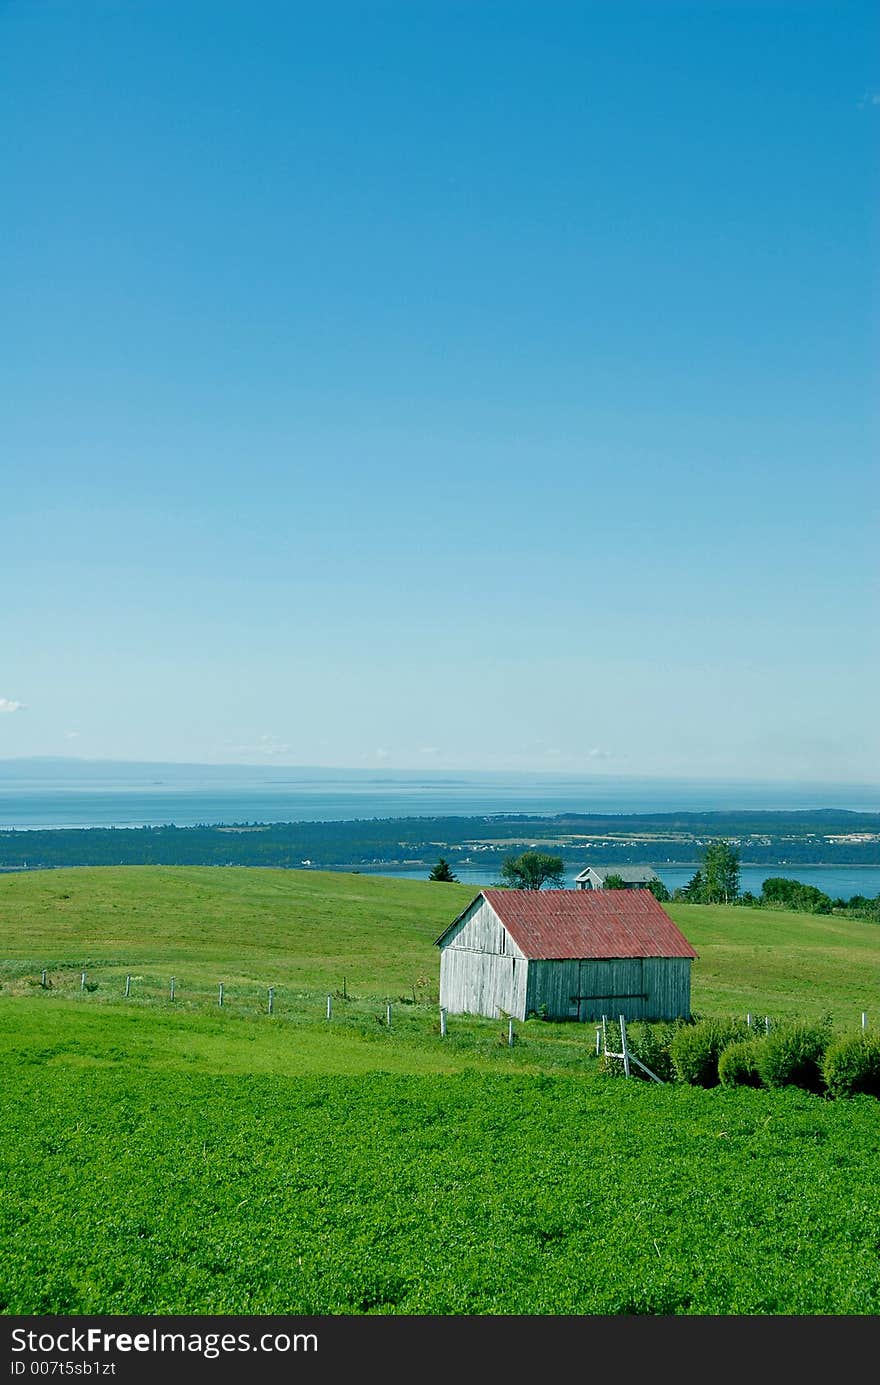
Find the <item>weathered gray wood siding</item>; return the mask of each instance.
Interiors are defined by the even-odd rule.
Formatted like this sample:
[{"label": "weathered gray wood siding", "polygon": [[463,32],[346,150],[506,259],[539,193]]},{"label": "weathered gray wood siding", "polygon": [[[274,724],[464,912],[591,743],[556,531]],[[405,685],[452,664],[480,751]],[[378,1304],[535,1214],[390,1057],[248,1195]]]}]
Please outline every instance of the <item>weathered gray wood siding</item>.
[{"label": "weathered gray wood siding", "polygon": [[526,1013],[544,1013],[549,1020],[575,1019],[584,1021],[623,1014],[627,1020],[671,1019],[690,1016],[690,960],[680,958],[602,959],[529,961]]},{"label": "weathered gray wood siding", "polygon": [[461,922],[442,947],[440,962],[440,1004],[450,1013],[472,1013],[494,1018],[500,1009],[516,1018],[525,1019],[528,963],[486,901],[481,901]]}]

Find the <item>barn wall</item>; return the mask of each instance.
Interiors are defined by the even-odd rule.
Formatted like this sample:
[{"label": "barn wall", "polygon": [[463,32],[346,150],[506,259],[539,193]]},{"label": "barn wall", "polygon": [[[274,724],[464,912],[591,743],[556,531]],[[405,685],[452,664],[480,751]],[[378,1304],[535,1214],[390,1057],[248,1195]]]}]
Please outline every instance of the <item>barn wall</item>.
[{"label": "barn wall", "polygon": [[452,1014],[465,1013],[496,1017],[500,1008],[515,1018],[524,1019],[528,962],[508,955],[486,954],[447,947],[441,954],[440,967],[440,1004]]},{"label": "barn wall", "polygon": [[543,960],[529,962],[526,1013],[544,1013],[549,1020],[572,1019],[587,1020],[624,1015],[627,1020],[671,1019],[690,1015],[690,961],[686,959],[636,959]]},{"label": "barn wall", "polygon": [[524,1019],[528,963],[514,943],[489,904],[483,900],[462,922],[440,952],[440,1004],[451,1013],[472,1013],[494,1018],[501,1009],[516,1018]]},{"label": "barn wall", "polygon": [[662,959],[645,959],[645,973],[648,983],[647,988],[651,997],[650,1012],[644,1018],[659,1019],[691,1018],[690,984],[691,980],[691,958],[666,958]]}]

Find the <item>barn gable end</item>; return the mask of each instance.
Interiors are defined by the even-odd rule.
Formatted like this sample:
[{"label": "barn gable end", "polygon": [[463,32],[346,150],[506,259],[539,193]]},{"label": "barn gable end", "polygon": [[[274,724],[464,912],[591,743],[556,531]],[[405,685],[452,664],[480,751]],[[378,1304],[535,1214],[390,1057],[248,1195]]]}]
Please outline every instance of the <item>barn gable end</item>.
[{"label": "barn gable end", "polygon": [[452,948],[503,955],[512,955],[523,960],[525,955],[513,939],[502,921],[482,892],[442,935],[445,948]]},{"label": "barn gable end", "polygon": [[471,1013],[495,1017],[501,1012],[520,1017],[525,1015],[528,961],[482,892],[437,941],[441,948],[441,965],[440,1004],[451,1013]]}]

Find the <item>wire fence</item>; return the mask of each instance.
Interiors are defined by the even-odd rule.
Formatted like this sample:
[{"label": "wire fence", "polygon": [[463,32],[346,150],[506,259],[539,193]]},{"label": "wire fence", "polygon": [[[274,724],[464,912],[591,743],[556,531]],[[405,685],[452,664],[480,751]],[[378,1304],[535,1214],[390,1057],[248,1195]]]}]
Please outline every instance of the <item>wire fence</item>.
[{"label": "wire fence", "polygon": [[[344,976],[333,990],[306,989],[279,982],[261,982],[246,978],[208,980],[180,969],[157,970],[114,963],[68,964],[36,968],[30,963],[0,963],[0,993],[62,999],[88,1005],[120,1007],[166,1013],[213,1015],[219,1018],[263,1020],[276,1025],[321,1024],[332,1030],[342,1030],[373,1037],[382,1035],[422,1040],[430,1034],[467,1044],[479,1036],[512,1048],[520,1039],[512,1019],[501,1011],[494,1020],[472,1015],[455,1016],[451,1024],[447,1010],[439,1006],[439,992],[419,981],[411,985],[409,994],[359,996],[353,993]],[[585,1038],[581,1032],[570,1046],[582,1058]]]},{"label": "wire fence", "polygon": [[[154,970],[107,962],[36,967],[31,963],[0,962],[0,991],[10,994],[36,994],[99,1004],[121,1004],[132,1007],[245,1018],[264,1018],[278,1023],[325,1022],[329,1025],[423,1037],[427,1029],[444,1039],[490,1025],[498,1041],[512,1048],[524,1036],[522,1023],[500,1010],[493,1019],[470,1015],[450,1015],[439,1003],[439,994],[421,981],[410,986],[410,994],[358,997],[352,993],[345,976],[334,990],[301,989],[289,984],[241,978],[211,980],[179,970]],[[578,1033],[569,1040],[581,1055],[585,1047],[597,1056],[608,1055],[609,1037],[593,1024],[573,1026]],[[748,1012],[743,1018],[756,1035],[768,1033],[789,1019]],[[543,1028],[558,1041],[559,1032],[571,1033],[572,1025],[563,1021],[546,1023],[535,1015],[537,1026],[528,1025],[530,1038]],[[870,1029],[869,1011],[863,1010],[837,1020],[851,1032],[853,1028]],[[614,1041],[623,1054],[628,1049],[615,1016]]]}]

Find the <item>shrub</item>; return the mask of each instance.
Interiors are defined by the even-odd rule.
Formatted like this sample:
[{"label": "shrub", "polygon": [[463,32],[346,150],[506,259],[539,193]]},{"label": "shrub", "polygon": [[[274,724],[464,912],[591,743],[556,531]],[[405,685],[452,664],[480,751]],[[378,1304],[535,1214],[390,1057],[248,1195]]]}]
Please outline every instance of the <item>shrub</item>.
[{"label": "shrub", "polygon": [[[670,1052],[671,1041],[680,1028],[691,1023],[683,1019],[672,1021],[633,1021],[627,1024],[627,1043],[631,1058],[640,1060],[661,1082],[672,1082],[676,1079]],[[598,1063],[598,1071],[614,1076],[623,1076],[625,1071],[622,1061],[618,1058],[601,1056]],[[620,1023],[608,1020],[606,1026],[608,1048],[617,1053],[621,1052]],[[651,1078],[634,1060],[631,1064],[631,1076],[650,1082]]]},{"label": "shrub", "polygon": [[815,1025],[804,1022],[794,1022],[774,1031],[763,1041],[760,1057],[760,1073],[763,1083],[770,1088],[792,1085],[814,1092],[823,1092],[825,1085],[822,1069],[822,1058],[831,1036],[826,1024]]},{"label": "shrub", "polygon": [[[632,1053],[642,1061],[661,1081],[670,1082],[676,1077],[670,1050],[673,1039],[686,1022],[679,1021],[650,1022],[642,1021],[634,1022],[627,1027],[628,1042]],[[647,1076],[635,1065],[632,1070],[640,1076]]]},{"label": "shrub", "polygon": [[831,914],[834,904],[828,895],[814,886],[784,877],[769,877],[763,881],[761,900],[761,904],[799,911],[823,914]]},{"label": "shrub", "polygon": [[740,1085],[759,1087],[763,1085],[759,1065],[761,1052],[766,1041],[764,1037],[729,1043],[721,1052],[718,1062],[718,1073],[720,1084],[727,1087]]},{"label": "shrub", "polygon": [[[622,1063],[619,1059],[605,1055],[605,1053],[600,1051],[598,1062],[598,1068],[599,1072],[615,1077],[624,1075],[624,1068]],[[606,1040],[608,1048],[615,1053],[619,1053],[621,1049],[621,1041],[619,1023],[607,1019],[606,1026]]]},{"label": "shrub", "polygon": [[850,898],[848,902],[845,902],[845,906],[850,916],[852,916],[874,922],[880,922],[880,894],[875,899],[857,895]]},{"label": "shrub", "polygon": [[671,1042],[670,1052],[676,1077],[681,1081],[706,1087],[713,1087],[719,1084],[718,1064],[721,1051],[731,1043],[747,1039],[749,1032],[745,1022],[734,1020],[721,1020],[709,1019],[680,1029]]},{"label": "shrub", "polygon": [[880,1035],[859,1033],[838,1040],[829,1046],[825,1053],[823,1063],[823,1076],[829,1092],[834,1097],[850,1096],[859,1093],[865,1093],[880,1098]]}]

